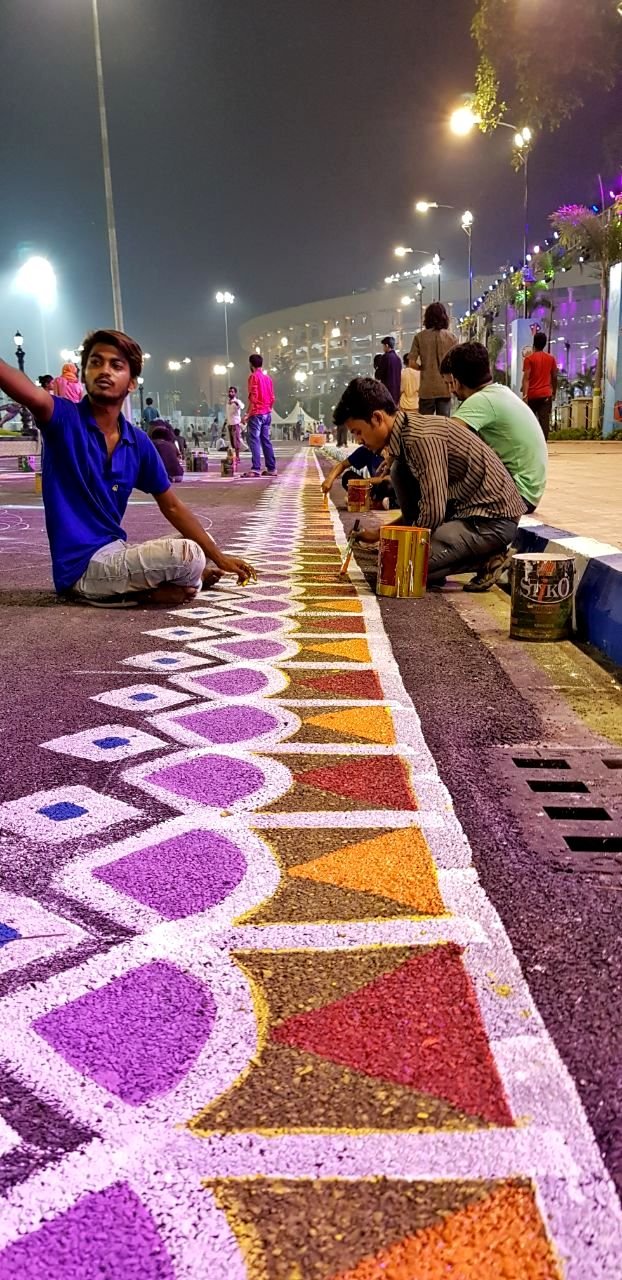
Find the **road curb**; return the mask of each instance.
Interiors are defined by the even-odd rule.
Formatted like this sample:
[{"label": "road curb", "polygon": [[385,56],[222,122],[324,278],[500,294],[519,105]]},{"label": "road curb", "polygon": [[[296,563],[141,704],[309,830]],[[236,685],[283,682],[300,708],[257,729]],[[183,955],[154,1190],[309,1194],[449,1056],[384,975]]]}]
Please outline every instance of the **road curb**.
[{"label": "road curb", "polygon": [[533,517],[524,517],[521,522],[516,542],[520,552],[547,551],[563,554],[571,554],[577,559],[578,585],[575,604],[575,622],[578,639],[591,644],[613,662],[622,665],[622,550],[614,545],[608,544],[542,523]]}]

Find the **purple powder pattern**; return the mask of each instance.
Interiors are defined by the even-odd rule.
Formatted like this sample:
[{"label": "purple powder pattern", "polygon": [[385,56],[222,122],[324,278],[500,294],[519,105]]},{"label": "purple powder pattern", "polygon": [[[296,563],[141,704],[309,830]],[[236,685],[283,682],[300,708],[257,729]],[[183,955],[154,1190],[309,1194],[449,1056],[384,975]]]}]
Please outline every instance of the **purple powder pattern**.
[{"label": "purple powder pattern", "polygon": [[242,881],[247,867],[246,858],[239,848],[223,836],[207,830],[195,830],[132,853],[112,863],[105,864],[94,869],[95,877],[128,896],[156,911],[165,919],[174,920],[203,912],[224,901]]},{"label": "purple powder pattern", "polygon": [[217,755],[206,755],[182,763],[171,765],[148,775],[149,781],[169,791],[198,803],[223,808],[243,799],[264,785],[264,774],[258,767],[232,757]]},{"label": "purple powder pattern", "polygon": [[244,641],[223,643],[218,646],[221,651],[230,653],[234,656],[255,660],[274,658],[286,652],[285,646],[274,641],[257,639]]},{"label": "purple powder pattern", "polygon": [[252,668],[245,669],[223,670],[197,677],[196,682],[212,692],[228,696],[245,696],[258,693],[266,688],[268,684],[268,679],[263,673]]},{"label": "purple powder pattern", "polygon": [[99,1192],[85,1195],[69,1210],[31,1234],[8,1246],[0,1255],[0,1280],[96,1280],[164,1280],[176,1280],[173,1265],[151,1215],[131,1188],[124,1183],[118,1183]]},{"label": "purple powder pattern", "polygon": [[276,717],[254,706],[247,706],[240,704],[233,704],[225,708],[217,708],[198,711],[182,717],[172,717],[183,727],[190,730],[215,745],[243,742],[278,729],[280,723]]},{"label": "purple powder pattern", "polygon": [[282,625],[282,620],[270,617],[240,617],[235,620],[235,625],[236,629],[250,632],[256,634],[266,634],[279,630]]},{"label": "purple powder pattern", "polygon": [[44,1015],[34,1023],[34,1028],[70,1065],[131,1106],[139,1106],[153,1098],[168,1092],[184,1078],[210,1036],[216,1015],[216,1003],[210,990],[195,978],[165,961],[155,961],[112,980],[106,985]]}]

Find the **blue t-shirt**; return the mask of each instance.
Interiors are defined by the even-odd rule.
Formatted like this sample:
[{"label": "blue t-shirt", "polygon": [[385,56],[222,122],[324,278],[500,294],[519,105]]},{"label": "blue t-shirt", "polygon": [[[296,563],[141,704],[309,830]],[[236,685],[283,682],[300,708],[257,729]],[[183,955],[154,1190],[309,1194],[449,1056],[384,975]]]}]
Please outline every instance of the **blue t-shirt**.
[{"label": "blue t-shirt", "polygon": [[112,455],[108,456],[105,438],[93,419],[87,396],[78,405],[54,396],[54,410],[50,422],[39,424],[43,437],[42,488],[47,533],[50,545],[54,583],[58,593],[70,589],[83,574],[95,552],[112,542],[128,539],[121,524],[133,487],[156,496],[170,489],[170,482],[164,466],[152,442],[140,428],[136,428],[120,415],[121,438]]},{"label": "blue t-shirt", "polygon": [[374,476],[380,467],[383,460],[382,455],[375,453],[370,449],[364,446],[359,446],[348,458],[348,462],[355,470],[360,471],[366,468],[371,476]]}]

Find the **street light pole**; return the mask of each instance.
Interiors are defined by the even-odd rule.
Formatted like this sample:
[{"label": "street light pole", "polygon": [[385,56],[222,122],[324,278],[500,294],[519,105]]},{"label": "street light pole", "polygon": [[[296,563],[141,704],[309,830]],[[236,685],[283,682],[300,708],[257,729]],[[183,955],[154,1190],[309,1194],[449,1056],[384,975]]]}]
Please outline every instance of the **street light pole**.
[{"label": "street light pole", "polygon": [[[23,344],[23,337],[19,330],[15,332],[14,339],[16,351],[16,356],[19,372],[24,373],[25,359],[25,350]],[[20,414],[22,425],[22,436],[26,437],[30,437],[30,424],[29,420],[30,416],[28,411],[23,405],[20,410]]]},{"label": "street light pole", "polygon": [[123,331],[124,327],[117,236],[113,194],[107,117],[98,8],[98,0],[92,0],[96,70],[105,194],[110,266],[112,290],[114,323],[117,330]]}]

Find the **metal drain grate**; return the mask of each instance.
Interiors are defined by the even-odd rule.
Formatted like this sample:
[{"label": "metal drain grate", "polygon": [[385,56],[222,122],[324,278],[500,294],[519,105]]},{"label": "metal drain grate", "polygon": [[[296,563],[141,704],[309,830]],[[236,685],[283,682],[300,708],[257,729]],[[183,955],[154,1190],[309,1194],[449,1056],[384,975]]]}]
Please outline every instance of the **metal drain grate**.
[{"label": "metal drain grate", "polygon": [[537,793],[565,793],[588,794],[589,790],[588,786],[583,782],[564,779],[529,779],[527,784],[531,791]]},{"label": "metal drain grate", "polygon": [[604,754],[601,750],[570,749],[561,754],[558,746],[535,747],[531,744],[522,751],[516,746],[494,750],[495,767],[504,775],[506,785],[504,796],[524,831],[526,840],[553,869],[572,874],[597,876],[606,887],[622,888],[622,761],[622,757]]}]

